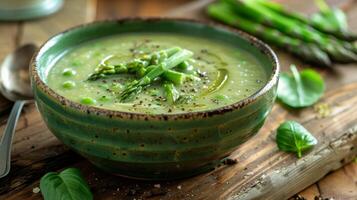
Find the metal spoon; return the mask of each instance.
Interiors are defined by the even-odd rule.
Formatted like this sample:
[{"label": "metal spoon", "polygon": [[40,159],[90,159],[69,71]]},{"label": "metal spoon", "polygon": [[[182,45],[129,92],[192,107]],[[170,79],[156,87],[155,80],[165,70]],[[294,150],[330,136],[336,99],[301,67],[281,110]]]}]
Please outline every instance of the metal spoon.
[{"label": "metal spoon", "polygon": [[10,100],[15,102],[10,114],[5,130],[0,142],[0,179],[8,174],[10,170],[11,158],[11,147],[13,135],[22,108],[27,100],[33,99],[33,96],[30,84],[29,69],[29,63],[37,48],[34,44],[27,44],[20,47],[15,51],[7,56],[0,67],[0,93],[5,97]]}]

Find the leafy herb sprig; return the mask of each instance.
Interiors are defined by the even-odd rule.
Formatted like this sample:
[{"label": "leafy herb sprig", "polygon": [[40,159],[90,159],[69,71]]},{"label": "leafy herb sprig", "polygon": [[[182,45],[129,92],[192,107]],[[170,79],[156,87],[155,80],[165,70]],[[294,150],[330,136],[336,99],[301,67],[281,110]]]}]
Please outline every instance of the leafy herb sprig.
[{"label": "leafy herb sprig", "polygon": [[278,99],[283,103],[291,107],[296,108],[300,108],[310,106],[317,102],[321,98],[323,94],[325,89],[325,85],[323,80],[321,76],[315,71],[311,69],[306,69],[299,72],[295,65],[290,65],[291,74],[285,73],[281,73],[279,82],[278,87]]},{"label": "leafy herb sprig", "polygon": [[286,121],[279,126],[277,130],[276,141],[279,149],[283,151],[290,152],[294,152],[296,153],[298,158],[302,158],[302,153],[310,149],[315,145],[317,144],[317,139],[300,124],[294,121]]},{"label": "leafy herb sprig", "polygon": [[325,1],[326,0],[315,0],[316,4],[319,8],[319,12],[313,14],[311,18],[311,22],[312,26],[321,31],[332,34],[336,37],[347,40],[353,41],[357,39],[357,34],[353,33],[348,30],[347,18],[345,14],[341,9],[337,8],[333,8],[329,7]]}]

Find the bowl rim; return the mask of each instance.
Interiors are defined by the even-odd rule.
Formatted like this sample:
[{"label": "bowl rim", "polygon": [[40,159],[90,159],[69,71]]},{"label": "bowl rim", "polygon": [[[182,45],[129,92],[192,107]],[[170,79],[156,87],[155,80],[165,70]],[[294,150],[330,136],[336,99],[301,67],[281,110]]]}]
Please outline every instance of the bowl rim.
[{"label": "bowl rim", "polygon": [[[54,99],[60,104],[88,114],[92,113],[99,116],[106,116],[110,118],[123,118],[149,120],[164,120],[191,119],[195,119],[209,117],[214,115],[218,115],[238,109],[240,109],[256,101],[261,96],[262,96],[273,88],[277,84],[279,77],[279,71],[280,67],[278,59],[274,51],[265,43],[253,36],[243,31],[225,25],[219,24],[215,22],[192,19],[172,17],[130,17],[125,18],[102,20],[81,24],[65,30],[52,36],[41,45],[32,58],[30,66],[31,82],[34,91],[36,85],[40,90]],[[45,47],[56,38],[60,37],[66,33],[69,32],[98,24],[107,23],[115,23],[120,24],[129,22],[132,21],[141,21],[149,23],[162,21],[185,22],[208,26],[217,29],[222,29],[234,33],[255,47],[266,56],[267,56],[272,64],[272,72],[265,85],[250,96],[240,100],[232,104],[227,105],[212,109],[198,111],[178,113],[170,113],[150,114],[134,112],[128,112],[97,107],[81,104],[73,101],[65,97],[60,95],[48,86],[40,77],[37,68],[37,66]]]}]

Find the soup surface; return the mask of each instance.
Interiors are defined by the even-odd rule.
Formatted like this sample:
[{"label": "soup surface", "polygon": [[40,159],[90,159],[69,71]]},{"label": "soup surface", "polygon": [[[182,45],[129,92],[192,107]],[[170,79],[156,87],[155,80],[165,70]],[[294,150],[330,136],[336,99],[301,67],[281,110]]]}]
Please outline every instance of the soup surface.
[{"label": "soup surface", "polygon": [[[67,98],[76,102],[107,109],[128,112],[154,114],[190,112],[214,109],[237,102],[257,92],[266,82],[268,76],[262,65],[251,53],[232,45],[217,41],[185,35],[166,33],[134,33],[117,35],[103,38],[84,43],[71,49],[56,61],[47,74],[46,82],[54,91]],[[101,62],[109,56],[114,58],[111,62],[126,62],[138,56],[171,47],[180,47],[192,51],[194,54],[190,60],[193,68],[189,73],[191,77],[175,87],[179,94],[179,98],[174,102],[169,102],[165,97],[165,91],[160,81],[155,81],[147,86],[130,101],[122,101],[118,98],[127,84],[138,78],[135,74],[117,74],[91,81],[87,80]]]}]

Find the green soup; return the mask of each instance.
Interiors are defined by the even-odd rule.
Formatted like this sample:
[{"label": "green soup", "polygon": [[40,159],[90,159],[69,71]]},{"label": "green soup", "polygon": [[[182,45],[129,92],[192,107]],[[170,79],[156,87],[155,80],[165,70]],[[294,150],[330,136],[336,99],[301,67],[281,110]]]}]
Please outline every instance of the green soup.
[{"label": "green soup", "polygon": [[[139,33],[137,34],[125,34],[117,35],[87,42],[75,47],[67,52],[57,60],[48,72],[46,82],[54,91],[67,98],[76,102],[107,109],[128,112],[157,114],[190,112],[214,109],[237,102],[257,92],[267,82],[267,73],[260,62],[250,53],[238,47],[219,41],[185,35],[162,33]],[[86,80],[102,60],[110,56],[115,57],[115,62],[124,62],[134,58],[138,55],[169,48],[175,46],[187,49],[193,52],[193,63],[195,74],[199,79],[186,81],[180,85],[175,86],[180,95],[179,101],[174,103],[166,101],[163,88],[160,83],[155,82],[146,87],[129,102],[121,102],[118,97],[123,90],[124,86],[138,77],[134,75],[122,74],[109,76],[104,79],[90,81]]]}]

